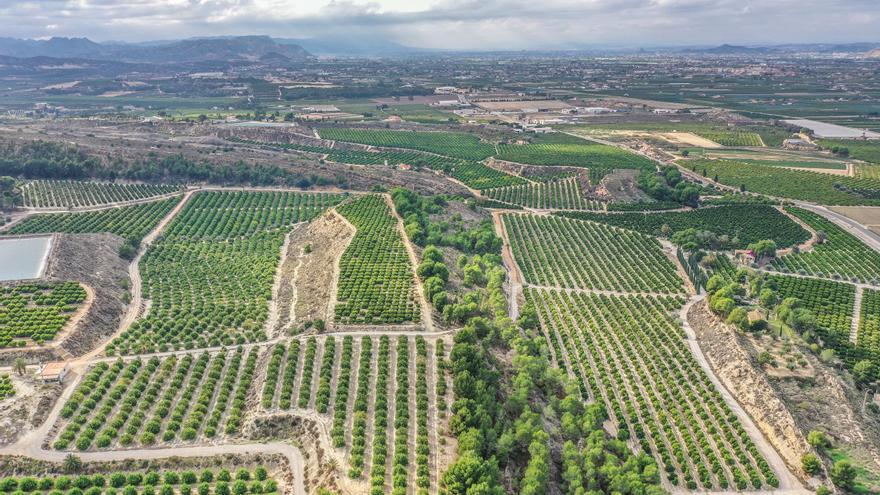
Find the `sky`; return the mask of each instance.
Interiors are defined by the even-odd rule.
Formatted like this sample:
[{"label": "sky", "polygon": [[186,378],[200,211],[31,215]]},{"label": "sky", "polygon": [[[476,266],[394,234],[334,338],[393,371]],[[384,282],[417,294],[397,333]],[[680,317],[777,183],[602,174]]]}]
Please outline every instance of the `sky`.
[{"label": "sky", "polygon": [[618,46],[622,47],[732,44],[780,44],[784,43],[880,41],[880,0],[39,0],[0,0],[0,36],[27,38],[46,38],[54,36],[87,37],[96,41],[140,41],[178,39],[200,36],[261,34],[287,38],[352,37],[383,39],[414,47],[461,50],[502,50],[579,48]]}]

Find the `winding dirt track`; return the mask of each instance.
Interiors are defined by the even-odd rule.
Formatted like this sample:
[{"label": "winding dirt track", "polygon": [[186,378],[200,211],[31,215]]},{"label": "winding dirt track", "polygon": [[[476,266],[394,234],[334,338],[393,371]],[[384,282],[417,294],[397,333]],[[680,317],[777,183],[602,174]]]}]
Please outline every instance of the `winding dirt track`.
[{"label": "winding dirt track", "polygon": [[87,360],[98,356],[105,351],[107,345],[128,329],[140,315],[144,302],[142,296],[142,280],[139,270],[139,263],[149,247],[166,227],[182,209],[196,191],[190,190],[184,194],[182,199],[156,226],[149,234],[142,239],[136,256],[129,265],[129,274],[131,281],[130,291],[132,298],[128,310],[122,319],[116,332],[95,349],[82,357],[80,361]]},{"label": "winding dirt track", "polygon": [[[700,347],[695,333],[688,320],[687,315],[692,306],[705,298],[705,293],[691,297],[681,309],[678,315],[687,336],[687,342],[698,363],[728,405],[740,421],[760,452],[777,475],[780,482],[779,489],[771,491],[775,494],[807,495],[813,492],[804,488],[800,481],[793,475],[781,457],[754,423],[751,418],[739,404],[715,374]],[[765,490],[759,493],[767,493]]]}]

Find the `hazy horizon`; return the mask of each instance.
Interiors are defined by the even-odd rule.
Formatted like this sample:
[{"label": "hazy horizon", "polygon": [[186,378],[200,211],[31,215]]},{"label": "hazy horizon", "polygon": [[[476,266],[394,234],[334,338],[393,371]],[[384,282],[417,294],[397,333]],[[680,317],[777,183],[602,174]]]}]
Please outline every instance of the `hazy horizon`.
[{"label": "hazy horizon", "polygon": [[880,22],[880,2],[869,0],[820,1],[816,0],[546,0],[540,3],[523,0],[342,0],[319,0],[293,5],[280,0],[216,0],[202,4],[189,0],[129,0],[122,4],[109,0],[50,0],[39,2],[23,2],[0,7],[0,25],[4,36],[21,38],[86,37],[93,40],[135,42],[221,36],[261,34],[279,38],[374,38],[417,48],[472,51],[581,49],[589,46],[631,48],[730,44],[757,45],[796,43],[844,43],[877,41]]}]

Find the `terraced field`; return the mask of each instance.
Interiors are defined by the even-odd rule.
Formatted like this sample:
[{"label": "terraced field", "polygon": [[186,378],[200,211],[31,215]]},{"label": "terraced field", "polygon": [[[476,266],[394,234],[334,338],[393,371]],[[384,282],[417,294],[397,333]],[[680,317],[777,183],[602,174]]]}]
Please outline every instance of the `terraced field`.
[{"label": "terraced field", "polygon": [[674,485],[692,490],[745,489],[770,488],[778,485],[778,479],[741,424],[696,361],[686,343],[684,332],[673,316],[684,301],[681,297],[612,296],[547,289],[525,289],[526,298],[536,309],[558,365],[576,380],[585,399],[604,403],[619,437],[631,439],[639,449],[653,456],[666,479]]},{"label": "terraced field", "polygon": [[239,435],[247,396],[254,376],[259,348],[239,349],[230,351],[144,359],[138,358],[128,361],[100,362],[91,369],[62,409],[58,436],[52,444],[54,449],[83,451],[193,442]]},{"label": "terraced field", "polygon": [[76,282],[49,283],[39,282],[5,286],[0,286],[0,348],[21,347],[29,342],[42,344],[55,338],[73,314],[86,299],[86,291]]},{"label": "terraced field", "polygon": [[581,189],[576,178],[567,178],[559,180],[489,189],[482,191],[484,195],[491,199],[515,205],[539,209],[582,210],[602,210],[603,204],[599,201],[587,199]]},{"label": "terraced field", "polygon": [[401,490],[434,492],[437,488],[433,474],[445,463],[438,456],[439,419],[435,416],[438,405],[448,402],[447,373],[438,367],[438,359],[445,359],[445,341],[420,337],[387,336],[349,336],[306,337],[274,346],[266,373],[267,379],[261,392],[261,407],[265,410],[315,411],[332,424],[330,433],[334,447],[344,450],[349,477],[367,480],[378,493]]},{"label": "terraced field", "polygon": [[682,280],[677,276],[674,264],[665,257],[657,240],[639,233],[591,222],[557,217],[547,217],[531,215],[506,214],[502,218],[512,246],[513,253],[528,283],[532,285],[631,292],[648,292],[677,293],[682,291]]},{"label": "terraced field", "polygon": [[12,234],[53,233],[99,233],[106,232],[118,235],[126,239],[139,240],[148,234],[180,201],[179,197],[129,206],[94,211],[73,213],[50,213],[33,215],[14,225],[5,233]]},{"label": "terraced field", "polygon": [[342,199],[341,195],[264,192],[203,192],[195,195],[172,221],[161,238],[148,249],[139,265],[143,280],[143,297],[150,301],[150,311],[106,347],[108,354],[144,353],[159,350],[240,344],[265,339],[263,325],[266,320],[274,277],[285,235],[295,223],[309,220]]},{"label": "terraced field", "polygon": [[773,261],[772,266],[777,270],[795,273],[802,273],[831,278],[841,278],[873,283],[877,283],[880,272],[880,254],[832,222],[817,214],[801,208],[790,207],[786,210],[801,219],[814,230],[824,232],[827,236],[826,242],[815,246],[811,251],[787,255]]},{"label": "terraced field", "polygon": [[416,300],[415,277],[396,218],[382,197],[377,195],[368,195],[356,199],[337,208],[338,212],[351,222],[357,230],[353,239],[342,255],[335,309],[335,322],[340,323],[394,323],[417,322],[420,318],[419,306]]},{"label": "terraced field", "polygon": [[137,184],[107,183],[80,181],[46,180],[36,180],[27,182],[21,186],[23,206],[33,208],[64,208],[97,206],[115,203],[146,199],[181,191],[181,187],[176,185],[160,184]]},{"label": "terraced field", "polygon": [[670,227],[670,234],[690,228],[712,232],[719,236],[726,235],[730,241],[727,249],[743,249],[751,243],[765,239],[773,239],[780,248],[799,244],[809,239],[811,235],[798,224],[771,206],[761,205],[730,205],[679,212],[601,214],[583,213],[563,213],[564,216],[607,224],[632,230],[654,236],[662,235],[663,225]]}]

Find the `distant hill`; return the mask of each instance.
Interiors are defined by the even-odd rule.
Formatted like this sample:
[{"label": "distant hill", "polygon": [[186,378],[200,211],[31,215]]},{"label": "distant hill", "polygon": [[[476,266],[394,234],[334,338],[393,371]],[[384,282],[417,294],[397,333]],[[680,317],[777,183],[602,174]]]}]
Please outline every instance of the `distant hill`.
[{"label": "distant hill", "polygon": [[364,57],[409,54],[423,51],[377,37],[364,38],[360,37],[348,37],[342,38],[335,37],[329,38],[286,39],[280,38],[274,40],[281,45],[291,43],[299,45],[313,54],[323,56],[359,56]]},{"label": "distant hill", "polygon": [[47,56],[58,58],[74,58],[131,62],[160,63],[182,63],[208,61],[257,61],[268,54],[274,54],[285,58],[287,62],[305,60],[313,56],[300,46],[292,43],[279,44],[267,36],[242,36],[240,37],[203,38],[164,42],[152,44],[96,43],[86,38],[52,38],[48,40],[25,40],[10,38],[0,38],[0,54],[20,58]]},{"label": "distant hill", "polygon": [[775,50],[771,48],[761,47],[751,47],[727,44],[724,44],[719,46],[711,48],[694,48],[682,50],[686,53],[696,53],[718,55],[756,55],[770,53],[774,52]]},{"label": "distant hill", "polygon": [[870,51],[863,55],[867,58],[880,58],[880,48],[878,48]]}]

